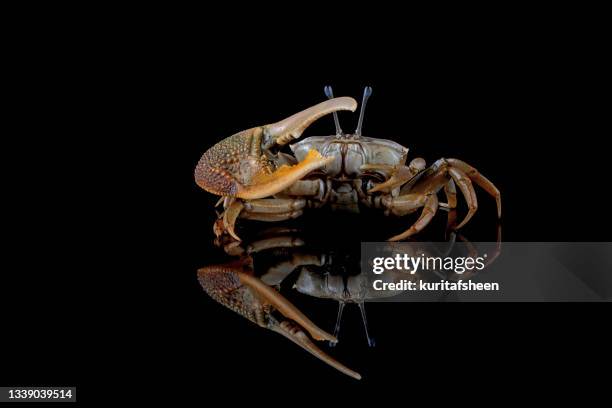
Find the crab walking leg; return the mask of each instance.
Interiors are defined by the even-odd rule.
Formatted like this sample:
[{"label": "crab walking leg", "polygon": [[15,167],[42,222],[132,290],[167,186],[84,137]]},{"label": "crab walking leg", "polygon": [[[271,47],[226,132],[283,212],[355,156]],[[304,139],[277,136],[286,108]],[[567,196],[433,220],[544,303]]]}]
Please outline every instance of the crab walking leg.
[{"label": "crab walking leg", "polygon": [[292,235],[284,235],[282,236],[265,238],[260,240],[255,241],[247,246],[247,252],[249,254],[258,252],[270,249],[279,248],[292,248],[302,246],[305,244],[303,240]]},{"label": "crab walking leg", "polygon": [[[266,285],[271,286],[280,285],[282,281],[298,267],[303,266],[322,266],[322,259],[321,255],[310,254],[306,253],[295,253],[290,256],[290,258],[277,263],[269,267],[269,268],[260,278]],[[332,335],[336,337],[337,332]]]},{"label": "crab walking leg", "polygon": [[446,160],[451,166],[461,170],[473,181],[482,188],[488,193],[496,199],[497,208],[498,214],[498,218],[501,218],[501,196],[500,192],[494,184],[484,176],[478,172],[475,168],[464,162],[460,160],[451,158]]},{"label": "crab walking leg", "polygon": [[402,216],[411,213],[425,205],[428,195],[421,193],[412,193],[410,194],[401,195],[396,197],[388,196],[383,197],[382,201],[383,205],[391,211],[391,213],[397,216]]},{"label": "crab walking leg", "polygon": [[434,216],[437,210],[438,206],[438,201],[437,197],[435,193],[430,193],[427,197],[424,207],[419,218],[409,229],[402,233],[392,237],[387,240],[390,241],[397,241],[405,239],[417,233],[423,229],[431,220]]},{"label": "crab walking leg", "polygon": [[243,208],[243,204],[239,201],[233,201],[223,214],[223,224],[228,233],[235,239],[240,242],[241,240],[237,235],[234,230],[235,226],[235,222],[241,212]]},{"label": "crab walking leg", "polygon": [[263,199],[248,200],[243,202],[243,210],[240,214],[240,218],[261,221],[274,222],[297,218],[303,214],[303,209],[306,205],[306,199],[273,198]]},{"label": "crab walking leg", "polygon": [[448,212],[446,230],[446,234],[453,233],[455,232],[457,219],[457,213],[456,209],[450,209]]},{"label": "crab walking leg", "polygon": [[450,228],[456,226],[456,214],[457,200],[456,185],[451,177],[448,182],[444,186],[445,195],[447,199],[447,203],[439,203],[440,208],[444,208],[448,211],[447,220],[447,224],[446,229],[448,233]]},{"label": "crab walking leg", "polygon": [[485,267],[486,267],[496,260],[499,255],[501,254],[502,246],[502,232],[501,225],[499,222],[497,226],[496,242],[496,246],[494,251],[492,255],[488,257],[487,262],[485,262]]},{"label": "crab walking leg", "polygon": [[292,212],[280,213],[255,213],[243,212],[240,216],[241,218],[258,221],[270,222],[274,222],[283,221],[296,218],[303,214],[303,210],[297,210]]},{"label": "crab walking leg", "polygon": [[244,209],[246,212],[259,213],[284,213],[303,209],[306,205],[306,199],[296,199],[274,198],[268,198],[266,199],[261,199],[249,200],[244,202]]},{"label": "crab walking leg", "polygon": [[440,207],[445,207],[449,209],[453,209],[456,208],[457,204],[456,191],[456,187],[454,181],[451,179],[444,187],[445,194],[447,198],[447,203],[440,203]]},{"label": "crab walking leg", "polygon": [[472,217],[478,209],[478,204],[476,195],[471,181],[469,177],[462,171],[458,169],[453,167],[449,167],[448,171],[452,178],[457,183],[465,198],[468,206],[468,213],[460,224],[455,228],[458,229],[465,225]]},{"label": "crab walking leg", "polygon": [[404,185],[400,191],[400,194],[411,193],[423,193],[436,192],[436,193],[446,185],[450,179],[450,177],[447,170],[448,166],[444,159],[440,159],[433,164],[426,170],[423,173],[420,179],[413,185],[408,184]]},{"label": "crab walking leg", "polygon": [[295,218],[302,215],[302,210],[306,205],[306,199],[283,199],[272,198],[268,199],[258,199],[246,201],[236,200],[232,202],[223,214],[223,224],[228,233],[235,239],[239,241],[241,240],[235,232],[235,222],[238,217],[254,220],[275,222],[273,221],[281,221]]}]

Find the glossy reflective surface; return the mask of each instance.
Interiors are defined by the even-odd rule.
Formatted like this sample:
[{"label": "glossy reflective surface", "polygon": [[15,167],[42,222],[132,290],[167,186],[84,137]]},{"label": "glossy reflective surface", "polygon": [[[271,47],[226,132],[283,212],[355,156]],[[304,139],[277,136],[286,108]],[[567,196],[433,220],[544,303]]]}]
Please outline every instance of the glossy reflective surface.
[{"label": "glossy reflective surface", "polygon": [[[198,269],[198,279],[202,287],[213,299],[261,327],[269,329],[286,337],[318,358],[349,376],[359,379],[361,375],[332,357],[335,347],[354,346],[356,342],[371,348],[376,346],[376,332],[370,329],[367,302],[385,297],[396,296],[396,292],[374,290],[371,283],[380,276],[361,271],[359,234],[320,233],[310,227],[313,223],[300,223],[271,224],[255,223],[246,226],[240,234],[246,238],[240,242],[226,234],[217,238],[213,244],[224,253],[218,261]],[[448,240],[440,243],[423,242],[414,249],[421,254],[450,253],[456,241],[470,242],[452,229],[456,218],[455,212],[449,212],[441,235]],[[396,270],[382,276],[385,282],[392,283],[402,280],[438,280],[443,277],[440,273],[427,275],[423,273],[411,275]],[[365,221],[354,216],[328,214],[326,226],[334,226],[333,231],[348,231],[349,225]],[[347,331],[343,325],[346,314],[353,314],[352,327]],[[501,241],[501,226],[496,229],[496,240]],[[362,321],[355,326],[355,317]],[[438,294],[440,300],[444,300],[444,294]],[[378,219],[375,225],[384,226]],[[320,317],[324,309],[325,318]],[[498,253],[489,259],[494,260]],[[342,226],[343,221],[350,224]],[[360,330],[360,336],[354,336]]]}]

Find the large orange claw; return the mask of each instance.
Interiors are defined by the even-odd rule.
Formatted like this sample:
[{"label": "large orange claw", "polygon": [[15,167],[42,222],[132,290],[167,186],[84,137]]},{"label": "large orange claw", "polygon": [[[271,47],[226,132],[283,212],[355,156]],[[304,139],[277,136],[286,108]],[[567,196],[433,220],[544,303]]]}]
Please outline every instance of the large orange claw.
[{"label": "large orange claw", "polygon": [[251,275],[249,257],[242,260],[219,265],[212,265],[198,270],[198,279],[205,291],[215,300],[260,326],[269,329],[286,337],[316,357],[345,374],[359,380],[361,375],[342,364],[318,348],[311,339],[337,342],[336,338],[318,327],[311,321],[298,309],[278,292],[265,284],[259,279]]},{"label": "large orange claw", "polygon": [[200,187],[214,194],[249,199],[264,198],[282,191],[310,172],[324,166],[333,158],[324,158],[316,151],[311,151],[305,160],[294,166],[284,166],[277,168],[266,150],[276,145],[281,146],[300,136],[304,130],[313,122],[324,115],[341,110],[355,111],[358,103],[351,97],[341,97],[325,101],[276,123],[243,131],[226,138],[212,147],[202,156],[195,170],[195,180]]}]

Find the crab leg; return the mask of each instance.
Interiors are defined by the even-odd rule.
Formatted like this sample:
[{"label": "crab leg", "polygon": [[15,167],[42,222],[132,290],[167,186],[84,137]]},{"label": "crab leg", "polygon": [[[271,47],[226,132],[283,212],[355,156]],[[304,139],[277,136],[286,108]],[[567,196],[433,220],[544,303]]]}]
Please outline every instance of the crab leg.
[{"label": "crab leg", "polygon": [[[291,254],[289,259],[285,259],[269,267],[269,268],[260,278],[264,283],[270,286],[278,285],[291,273],[297,268],[301,266],[322,266],[322,256],[308,253],[301,253],[297,252]],[[332,336],[336,337],[336,333]]]},{"label": "crab leg", "polygon": [[439,191],[449,179],[446,168],[448,166],[444,159],[440,159],[435,162],[421,174],[418,180],[413,185],[409,184],[403,186],[400,193],[418,191],[416,192],[434,191],[432,190]]},{"label": "crab leg", "polygon": [[461,160],[453,159],[440,159],[433,164],[414,185],[407,184],[400,190],[400,194],[413,193],[417,193],[438,192],[443,186],[448,202],[440,204],[441,207],[451,209],[456,208],[457,203],[456,194],[456,188],[455,184],[457,184],[466,200],[468,207],[468,213],[456,229],[463,227],[473,216],[478,208],[478,202],[472,181],[480,186],[496,199],[498,216],[501,216],[501,196],[498,189],[487,179],[471,166]]},{"label": "crab leg", "polygon": [[407,192],[403,192],[397,197],[385,196],[382,200],[383,205],[396,215],[402,216],[413,212],[419,208],[424,207],[420,217],[409,229],[404,232],[389,239],[389,241],[398,241],[409,237],[421,231],[431,220],[435,214],[439,206],[445,206],[437,201],[437,192],[444,186],[449,203],[456,205],[456,195],[454,181],[449,177],[446,163],[440,160],[433,164],[428,171],[429,175],[420,180]]},{"label": "crab leg", "polygon": [[247,250],[249,254],[258,252],[263,251],[268,249],[283,248],[289,248],[303,246],[305,242],[301,239],[290,235],[281,235],[283,236],[272,237],[266,238],[259,240],[253,242],[249,245]]},{"label": "crab leg", "polygon": [[440,203],[440,207],[444,207],[449,209],[453,209],[456,208],[457,204],[456,191],[456,186],[453,180],[452,179],[448,181],[448,182],[444,187],[445,194],[447,198],[447,203]]},{"label": "crab leg", "polygon": [[294,210],[302,210],[306,205],[306,199],[294,199],[272,198],[268,199],[261,199],[251,200],[244,202],[244,210],[248,212],[259,213],[282,213]]},{"label": "crab leg", "polygon": [[458,229],[465,225],[472,217],[478,209],[478,204],[475,192],[471,181],[469,177],[462,171],[458,169],[453,167],[449,167],[448,171],[455,183],[457,183],[465,198],[468,206],[468,213],[460,224],[456,228]]},{"label": "crab leg", "polygon": [[296,210],[296,211],[281,213],[255,213],[245,212],[240,215],[241,218],[258,221],[271,222],[275,222],[287,220],[297,218],[303,214],[303,210]]},{"label": "crab leg", "polygon": [[238,217],[243,218],[262,221],[280,221],[295,218],[301,215],[306,203],[306,199],[288,199],[273,198],[269,199],[259,199],[247,201],[236,200],[231,202],[223,214],[222,220],[225,230],[235,239],[239,241],[241,240],[235,232],[235,223]]},{"label": "crab leg", "polygon": [[402,216],[411,213],[425,205],[428,195],[421,193],[410,193],[412,194],[407,194],[396,197],[387,196],[383,197],[382,202],[385,207],[390,209],[391,213],[398,216]]},{"label": "crab leg", "polygon": [[[249,200],[242,202],[241,212],[238,217],[252,220],[274,222],[297,218],[303,214],[303,209],[306,205],[306,199],[301,199],[270,198],[266,199],[261,199]],[[230,226],[233,228],[233,224]]]},{"label": "crab leg", "polygon": [[236,240],[241,241],[241,240],[237,235],[234,230],[235,226],[235,222],[241,212],[243,208],[243,204],[239,201],[233,201],[223,214],[223,224],[228,233]]},{"label": "crab leg", "polygon": [[468,164],[460,160],[451,158],[446,160],[450,165],[461,170],[473,181],[482,188],[488,193],[496,199],[497,208],[498,214],[498,218],[501,218],[501,196],[500,192],[493,183],[480,173],[474,168]]},{"label": "crab leg", "polygon": [[402,233],[394,236],[388,239],[388,241],[397,241],[405,239],[417,233],[423,229],[431,220],[434,216],[437,210],[438,206],[438,201],[437,197],[435,193],[431,193],[425,197],[427,197],[420,216],[418,220],[408,229]]}]

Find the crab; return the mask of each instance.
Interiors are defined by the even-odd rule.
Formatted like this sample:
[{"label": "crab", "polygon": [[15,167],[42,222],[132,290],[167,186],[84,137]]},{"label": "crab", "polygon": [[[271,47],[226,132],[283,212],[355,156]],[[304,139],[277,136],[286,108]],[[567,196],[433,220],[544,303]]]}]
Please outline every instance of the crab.
[{"label": "crab", "polygon": [[[278,122],[241,131],[217,143],[204,153],[195,168],[195,180],[198,186],[221,197],[216,206],[223,204],[224,210],[214,224],[214,231],[217,237],[226,233],[239,240],[235,227],[238,218],[270,222],[287,220],[299,217],[306,208],[318,208],[328,204],[334,209],[357,212],[364,207],[380,209],[387,215],[404,216],[420,210],[419,218],[404,231],[387,239],[391,241],[404,240],[423,230],[434,217],[438,209],[454,209],[457,205],[457,186],[466,200],[468,212],[456,228],[461,228],[473,217],[479,207],[473,184],[477,184],[496,200],[497,214],[501,219],[501,194],[497,187],[476,169],[462,160],[442,157],[427,168],[424,158],[414,158],[407,164],[408,149],[395,141],[362,136],[363,119],[366,103],[372,92],[372,87],[365,87],[357,127],[354,133],[344,134],[339,123],[337,111],[356,111],[357,101],[350,97],[334,97],[330,86],[324,88],[327,100]],[[314,121],[332,112],[337,134],[328,136],[314,136],[295,142]],[[446,202],[439,202],[438,193],[444,191]],[[282,151],[287,145],[293,154]]]}]

